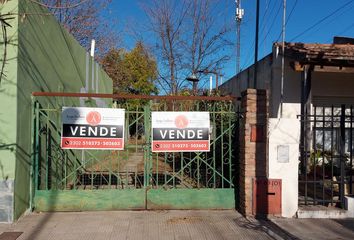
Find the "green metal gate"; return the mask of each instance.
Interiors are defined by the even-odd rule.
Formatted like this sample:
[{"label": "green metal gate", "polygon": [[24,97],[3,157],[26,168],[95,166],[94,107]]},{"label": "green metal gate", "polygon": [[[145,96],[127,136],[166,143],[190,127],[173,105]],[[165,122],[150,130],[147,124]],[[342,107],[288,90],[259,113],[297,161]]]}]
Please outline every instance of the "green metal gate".
[{"label": "green metal gate", "polygon": [[[235,207],[235,150],[234,135],[236,131],[237,116],[234,108],[233,99],[229,97],[175,97],[117,96],[101,94],[93,94],[33,93],[33,141],[32,196],[31,207],[38,211],[67,211],[130,209],[231,209]],[[64,150],[60,148],[61,124],[61,108],[68,105],[73,106],[78,105],[78,96],[87,97],[114,98],[116,102],[110,107],[124,108],[126,112],[125,137],[125,151]],[[211,124],[211,151],[207,153],[190,152],[178,153],[153,153],[150,146],[151,120],[151,111],[209,111]],[[52,102],[44,107],[44,102]],[[95,105],[89,102],[90,107]]]}]

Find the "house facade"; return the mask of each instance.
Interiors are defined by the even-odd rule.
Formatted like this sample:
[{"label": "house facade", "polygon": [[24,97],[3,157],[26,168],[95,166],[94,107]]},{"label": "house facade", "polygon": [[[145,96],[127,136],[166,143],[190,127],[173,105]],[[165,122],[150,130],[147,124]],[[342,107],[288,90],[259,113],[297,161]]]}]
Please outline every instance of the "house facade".
[{"label": "house facade", "polygon": [[353,39],[345,38],[335,38],[333,44],[286,43],[282,53],[282,44],[274,43],[272,52],[257,63],[257,81],[254,85],[254,66],[247,68],[226,82],[220,87],[225,94],[240,96],[243,91],[249,88],[263,89],[267,90],[268,100],[267,153],[267,177],[271,179],[282,179],[282,194],[281,199],[282,217],[293,217],[302,205],[318,205],[343,207],[344,201],[344,196],[353,194],[353,167],[352,154],[353,150],[352,123],[354,99],[354,50]]}]

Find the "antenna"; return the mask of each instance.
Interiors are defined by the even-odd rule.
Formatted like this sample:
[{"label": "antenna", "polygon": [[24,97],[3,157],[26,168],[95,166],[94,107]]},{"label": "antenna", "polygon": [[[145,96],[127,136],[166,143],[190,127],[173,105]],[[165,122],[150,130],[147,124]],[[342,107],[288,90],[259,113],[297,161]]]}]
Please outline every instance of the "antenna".
[{"label": "antenna", "polygon": [[236,13],[235,17],[236,23],[236,33],[237,37],[236,48],[236,73],[237,75],[240,71],[240,67],[241,43],[241,38],[240,34],[241,30],[241,24],[244,14],[244,9],[241,8],[241,0],[235,0],[236,4]]}]

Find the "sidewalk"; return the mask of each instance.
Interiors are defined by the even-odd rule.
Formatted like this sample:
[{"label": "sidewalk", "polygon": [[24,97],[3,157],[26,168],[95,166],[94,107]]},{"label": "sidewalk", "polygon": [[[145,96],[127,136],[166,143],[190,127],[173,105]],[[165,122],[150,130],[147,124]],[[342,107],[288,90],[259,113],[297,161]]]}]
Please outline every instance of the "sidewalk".
[{"label": "sidewalk", "polygon": [[[117,211],[95,212],[77,212],[33,213],[22,218],[16,224],[0,224],[0,234],[4,232],[24,232],[18,237],[6,238],[6,240],[23,239],[34,240],[57,240],[61,239],[65,240],[114,239],[126,239],[133,240],[137,239],[172,240],[230,239],[240,239],[244,240],[251,239],[348,239],[354,239],[354,219],[348,220],[291,219],[274,218],[269,221],[252,219],[246,219],[237,212],[232,210],[226,211],[195,211],[189,210],[187,211]],[[4,235],[0,235],[0,240],[4,239]]]},{"label": "sidewalk", "polygon": [[276,218],[272,219],[270,225],[266,225],[275,231],[279,230],[286,234],[284,238],[289,239],[305,239],[303,240],[317,239],[321,240],[346,239],[350,240],[354,239],[354,219],[292,219]]},{"label": "sidewalk", "polygon": [[23,232],[17,239],[39,240],[43,239],[48,240],[54,239],[77,240],[81,239],[86,240],[93,239],[97,240],[118,239],[134,239],[138,240],[145,239],[163,240],[176,239],[186,240],[213,239],[273,239],[273,233],[269,229],[265,228],[256,220],[247,220],[235,211],[112,211],[106,212],[71,212],[65,213],[61,212],[51,213],[34,213],[24,217],[14,224],[0,224],[0,232]]}]

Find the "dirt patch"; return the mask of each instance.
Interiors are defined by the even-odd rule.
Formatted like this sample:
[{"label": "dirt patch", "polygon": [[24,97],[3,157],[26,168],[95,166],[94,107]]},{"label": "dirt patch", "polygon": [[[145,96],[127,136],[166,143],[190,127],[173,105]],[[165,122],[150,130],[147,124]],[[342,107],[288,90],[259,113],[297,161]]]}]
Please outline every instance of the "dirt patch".
[{"label": "dirt patch", "polygon": [[190,223],[195,223],[202,222],[202,218],[200,217],[195,217],[191,216],[193,217],[175,217],[167,220],[167,224],[173,224]]}]

